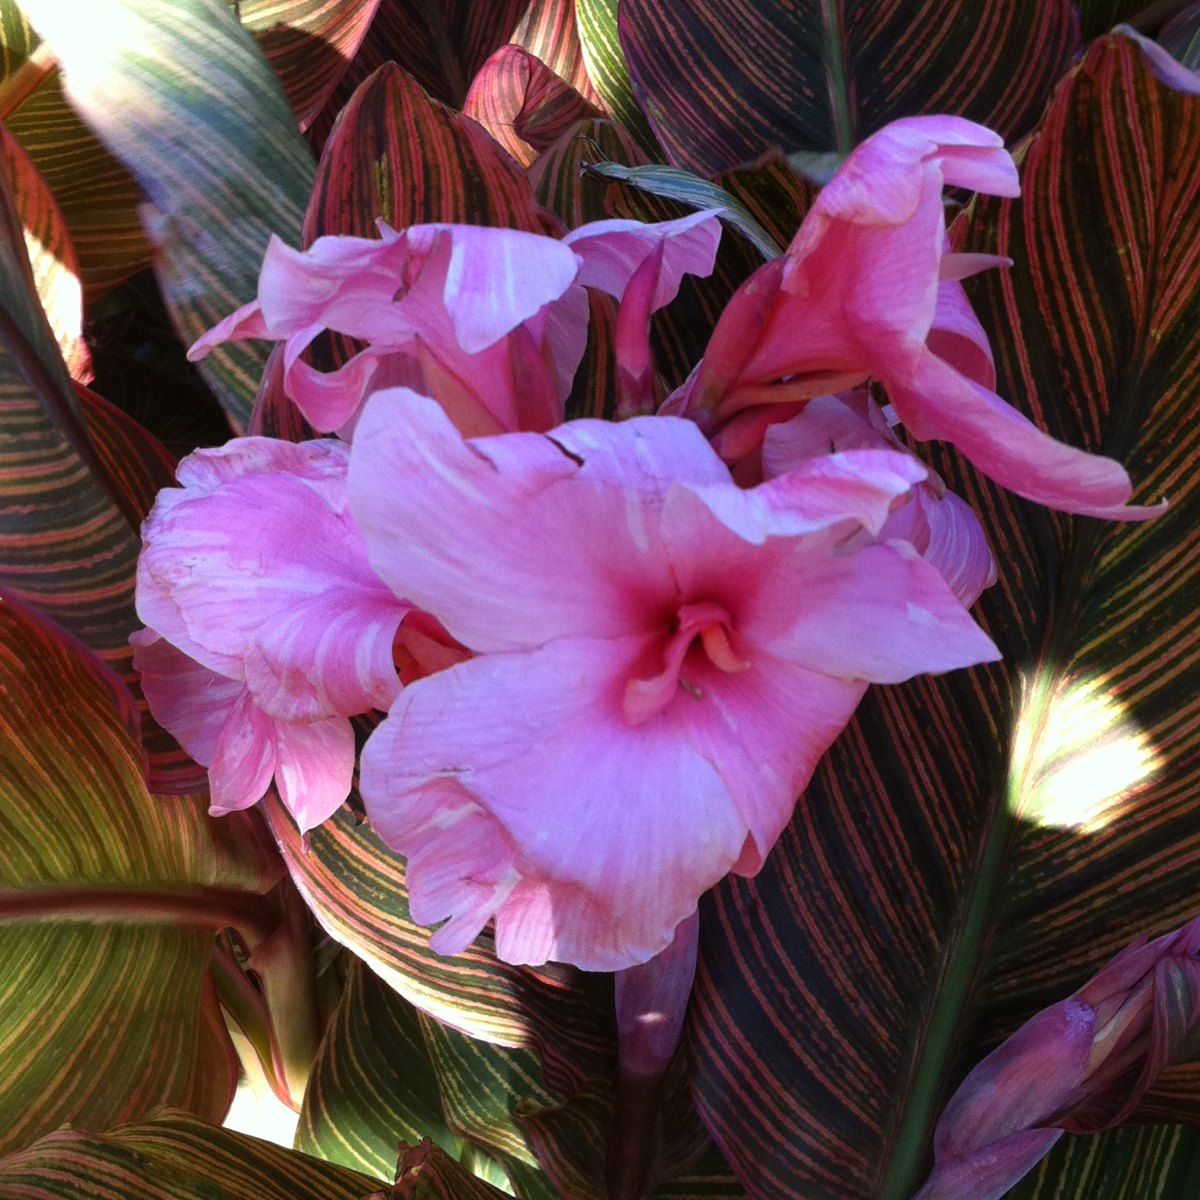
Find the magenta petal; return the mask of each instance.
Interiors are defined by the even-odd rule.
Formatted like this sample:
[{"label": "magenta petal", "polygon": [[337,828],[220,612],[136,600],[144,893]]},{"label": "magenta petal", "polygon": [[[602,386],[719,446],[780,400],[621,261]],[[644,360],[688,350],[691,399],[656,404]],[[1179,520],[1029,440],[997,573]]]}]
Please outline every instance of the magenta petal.
[{"label": "magenta petal", "polygon": [[226,342],[255,338],[269,338],[274,336],[263,317],[258,299],[242,306],[196,340],[187,351],[187,360],[196,361],[204,357],[215,347]]},{"label": "magenta petal", "polygon": [[[736,862],[748,833],[714,764],[687,744],[685,708],[674,709],[663,719],[630,728],[620,713],[620,692],[646,645],[640,637],[611,641],[561,641],[529,654],[492,655],[471,660],[409,686],[363,751],[361,789],[370,819],[384,840],[411,859],[409,883],[414,914],[432,915],[422,894],[435,878],[440,916],[466,911],[476,931],[494,910],[499,954],[509,961],[563,960],[593,970],[613,970],[644,961],[668,944],[678,923],[694,910],[699,896]],[[464,861],[463,844],[475,847],[476,862]]]},{"label": "magenta petal", "polygon": [[349,514],[345,480],[349,448],[328,440],[295,445],[261,438],[241,438],[219,450],[197,452],[179,467],[182,490],[164,490],[144,527],[144,547],[139,566],[138,602],[144,621],[210,669],[248,682],[260,707],[287,719],[351,715],[389,703],[397,688],[389,645],[407,609],[370,570],[364,543]]},{"label": "magenta petal", "polygon": [[999,1200],[1043,1158],[1063,1135],[1063,1129],[1052,1128],[1025,1130],[985,1146],[962,1159],[953,1159],[938,1164],[913,1200]]},{"label": "magenta petal", "polygon": [[1036,1014],[970,1072],[944,1109],[936,1128],[934,1146],[938,1161],[966,1158],[976,1151],[1021,1131],[1050,1123],[1071,1097],[1087,1072],[1095,1028],[1095,1013],[1090,1007],[1071,997]]},{"label": "magenta petal", "polygon": [[250,807],[264,796],[275,770],[275,722],[258,709],[244,686],[226,713],[209,767],[211,813],[218,815]]},{"label": "magenta petal", "polygon": [[245,691],[244,682],[217,674],[200,664],[152,630],[146,629],[133,634],[130,640],[134,648],[133,664],[141,675],[141,685],[154,718],[175,737],[186,752],[199,764],[207,767],[216,755],[217,744],[229,712]]}]

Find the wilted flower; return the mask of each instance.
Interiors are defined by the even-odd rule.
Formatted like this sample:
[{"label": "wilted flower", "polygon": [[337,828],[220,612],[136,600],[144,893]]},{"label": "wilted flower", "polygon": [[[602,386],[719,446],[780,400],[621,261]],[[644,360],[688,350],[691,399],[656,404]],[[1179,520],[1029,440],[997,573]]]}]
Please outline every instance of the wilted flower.
[{"label": "wilted flower", "polygon": [[[713,213],[698,213],[670,222],[603,221],[585,225],[559,239],[510,229],[444,224],[418,225],[397,231],[380,221],[380,239],[326,235],[301,252],[272,237],[260,276],[258,296],[196,341],[188,356],[198,359],[222,342],[250,338],[285,339],[283,387],[316,430],[349,433],[367,395],[382,388],[401,384],[435,396],[457,426],[469,436],[521,429],[543,431],[558,424],[586,343],[589,312],[587,286],[623,299],[618,318],[618,361],[629,363],[626,374],[639,381],[648,361],[647,325],[651,312],[674,298],[684,273],[707,275],[712,269],[721,226]],[[319,372],[301,356],[326,329],[358,340],[364,347],[334,372]]]},{"label": "wilted flower", "polygon": [[1032,1168],[1064,1133],[1097,1133],[1125,1122],[1165,1067],[1195,1055],[1200,1014],[1200,921],[1198,917],[1177,931],[1150,941],[1144,936],[1127,947],[1072,996],[1038,1013],[971,1071],[946,1106],[934,1135],[935,1169],[914,1200],[996,1200]]},{"label": "wilted flower", "polygon": [[693,423],[661,417],[572,422],[551,432],[464,440],[434,402],[402,390],[373,396],[361,420],[349,469],[352,508],[379,576],[433,617],[476,656],[407,687],[362,752],[361,791],[372,823],[387,843],[407,856],[411,912],[423,924],[445,921],[431,942],[443,954],[463,950],[494,914],[498,954],[513,962],[569,961],[588,969],[621,969],[660,952],[704,891],[729,871],[753,875],[778,837],[818,760],[849,719],[867,685],[994,659],[997,652],[932,567],[905,542],[846,547],[860,528],[878,534],[896,501],[927,474],[913,456],[884,449],[849,450],[812,459],[752,490],[740,489]]},{"label": "wilted flower", "polygon": [[1160,510],[1124,507],[1132,488],[1120,464],[1055,441],[997,396],[991,348],[958,280],[1004,261],[991,256],[950,253],[942,196],[944,183],[1005,197],[1018,195],[1017,173],[997,134],[956,116],[923,116],[894,121],[858,146],[819,194],[785,254],[762,267],[736,292],[719,320],[702,361],[684,386],[667,401],[663,411],[693,417],[719,444],[722,456],[731,463],[757,448],[776,404],[796,405],[817,396],[844,391],[873,378],[884,387],[900,421],[917,438],[950,441],[981,471],[1026,498],[1066,511],[1127,519],[1152,515]]}]

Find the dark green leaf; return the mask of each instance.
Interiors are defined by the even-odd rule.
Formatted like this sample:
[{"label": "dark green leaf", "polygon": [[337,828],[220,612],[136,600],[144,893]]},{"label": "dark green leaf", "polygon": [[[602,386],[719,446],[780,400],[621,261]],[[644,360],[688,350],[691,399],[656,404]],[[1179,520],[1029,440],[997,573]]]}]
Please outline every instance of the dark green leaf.
[{"label": "dark green leaf", "polygon": [[657,0],[623,0],[620,9],[620,38],[637,98],[670,162],[708,177],[773,149],[848,152],[858,141],[898,116],[944,111],[976,119],[1014,140],[1030,130],[1076,49],[1072,7],[1068,0],[890,0],[869,5],[809,0],[786,6],[749,0],[711,0],[676,6]]}]

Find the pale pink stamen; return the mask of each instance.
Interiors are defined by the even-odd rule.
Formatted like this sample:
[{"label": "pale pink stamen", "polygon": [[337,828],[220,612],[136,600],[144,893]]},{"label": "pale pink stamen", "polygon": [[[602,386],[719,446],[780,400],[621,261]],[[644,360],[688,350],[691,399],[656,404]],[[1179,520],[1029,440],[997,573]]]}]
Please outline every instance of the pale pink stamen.
[{"label": "pale pink stamen", "polygon": [[623,714],[630,725],[639,724],[665,709],[680,687],[697,700],[703,699],[703,691],[680,674],[685,657],[697,638],[711,663],[725,673],[735,673],[747,669],[750,664],[737,656],[732,647],[729,637],[730,618],[728,612],[714,601],[681,606],[676,619],[677,627],[664,648],[662,671],[651,678],[630,678],[623,700]]}]

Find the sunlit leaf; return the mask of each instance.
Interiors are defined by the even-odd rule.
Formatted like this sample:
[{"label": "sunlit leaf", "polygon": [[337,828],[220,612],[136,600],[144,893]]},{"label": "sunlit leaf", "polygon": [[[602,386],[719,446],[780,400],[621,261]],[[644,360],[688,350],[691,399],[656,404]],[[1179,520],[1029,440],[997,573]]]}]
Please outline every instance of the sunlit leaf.
[{"label": "sunlit leaf", "polygon": [[225,925],[237,926],[251,945],[272,932],[271,911],[258,896],[279,879],[279,864],[257,818],[248,813],[214,822],[200,798],[154,799],[145,790],[135,711],[118,681],[89,653],[12,600],[0,601],[0,860],[0,1059],[0,1149],[17,1149],[64,1123],[100,1130],[167,1104],[187,1107],[211,1119],[221,1119],[232,1095],[236,1068],[205,977],[215,931]]},{"label": "sunlit leaf", "polygon": [[[755,881],[727,880],[702,908],[702,946],[689,1038],[700,1110],[753,1197],[805,1196],[807,1200],[908,1200],[929,1168],[928,1141],[942,1103],[973,1063],[1035,1011],[1068,995],[1134,935],[1167,931],[1195,913],[1200,895],[1200,619],[1194,566],[1200,559],[1200,375],[1200,98],[1171,91],[1154,80],[1134,42],[1116,36],[1097,43],[1058,94],[1024,161],[1021,200],[976,202],[965,247],[1010,256],[1013,268],[976,277],[973,294],[997,352],[1001,391],[1062,439],[1111,454],[1129,466],[1140,499],[1171,498],[1167,515],[1140,526],[1051,514],[997,491],[945,451],[921,447],[948,483],[982,514],[1000,565],[1000,579],[978,608],[1006,658],[999,666],[872,691],[798,806],[795,818]],[[1140,1196],[1143,1177],[1114,1158],[1126,1196]],[[1156,1119],[1170,1118],[1169,1094],[1156,1098]],[[1194,1093],[1177,1112],[1195,1113]]]},{"label": "sunlit leaf", "polygon": [[[252,39],[221,0],[94,0],[82,11],[51,0],[24,0],[24,8],[63,66],[71,99],[100,141],[134,174],[146,198],[141,215],[153,246],[159,283],[181,337],[187,343],[255,294],[261,256],[271,231],[295,239],[311,181],[312,161],[276,79]],[[200,367],[230,416],[244,427],[267,353],[260,343],[219,347]]]},{"label": "sunlit leaf", "polygon": [[251,32],[281,84],[301,129],[306,128],[324,107],[358,51],[379,6],[381,0],[239,0],[235,7],[240,24]]},{"label": "sunlit leaf", "polygon": [[[25,1151],[0,1160],[0,1192],[24,1200],[141,1200],[295,1200],[365,1200],[369,1196],[389,1196],[392,1190],[367,1176],[237,1133],[216,1128],[184,1113],[166,1113],[151,1120],[105,1133],[89,1134],[70,1129],[52,1133]],[[395,1196],[418,1196],[420,1192],[399,1190]]]},{"label": "sunlit leaf", "polygon": [[643,152],[651,159],[659,158],[657,141],[636,98],[618,36],[617,0],[575,0],[576,22],[583,56],[589,77],[609,116],[631,134]]},{"label": "sunlit leaf", "polygon": [[750,0],[709,0],[680,6],[657,0],[622,0],[619,17],[620,39],[637,98],[670,162],[707,176],[755,158],[772,149],[848,152],[858,141],[896,117],[925,112],[949,112],[976,119],[1014,140],[1031,128],[1076,48],[1072,5],[1066,0],[893,0],[868,5],[810,0],[787,6]]}]

